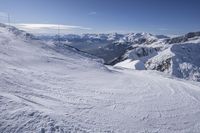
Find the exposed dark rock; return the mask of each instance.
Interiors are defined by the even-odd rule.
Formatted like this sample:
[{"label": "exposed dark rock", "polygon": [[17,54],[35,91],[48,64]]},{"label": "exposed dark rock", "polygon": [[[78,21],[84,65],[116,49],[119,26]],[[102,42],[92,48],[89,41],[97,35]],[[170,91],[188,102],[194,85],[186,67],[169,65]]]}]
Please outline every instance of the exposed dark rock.
[{"label": "exposed dark rock", "polygon": [[[155,70],[163,72],[167,70],[169,70],[169,69],[171,65],[171,58],[169,58],[163,61],[159,64],[158,64],[153,68],[151,69],[154,70]],[[151,62],[147,62],[147,66],[150,66],[151,64]]]}]

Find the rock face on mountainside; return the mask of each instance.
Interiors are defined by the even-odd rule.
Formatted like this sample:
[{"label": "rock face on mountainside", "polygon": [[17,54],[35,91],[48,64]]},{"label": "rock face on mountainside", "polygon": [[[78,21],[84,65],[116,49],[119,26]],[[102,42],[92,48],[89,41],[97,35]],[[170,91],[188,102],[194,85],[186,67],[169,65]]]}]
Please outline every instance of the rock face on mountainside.
[{"label": "rock face on mountainside", "polygon": [[166,43],[170,44],[179,43],[183,43],[189,41],[189,40],[194,39],[200,37],[200,32],[191,32],[183,36],[172,38],[166,39]]}]

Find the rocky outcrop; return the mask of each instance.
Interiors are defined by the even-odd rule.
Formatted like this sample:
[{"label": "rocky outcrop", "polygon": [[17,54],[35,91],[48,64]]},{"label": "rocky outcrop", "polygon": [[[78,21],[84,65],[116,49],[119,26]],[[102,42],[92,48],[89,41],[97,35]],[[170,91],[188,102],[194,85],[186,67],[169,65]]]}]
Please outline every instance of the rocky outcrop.
[{"label": "rocky outcrop", "polygon": [[173,38],[167,39],[166,40],[167,45],[168,44],[181,43],[189,41],[189,39],[196,37],[199,37],[200,36],[200,32],[191,32],[183,36]]},{"label": "rocky outcrop", "polygon": [[152,70],[156,70],[162,72],[169,71],[170,68],[172,64],[171,62],[172,60],[173,59],[170,58],[166,59],[162,61],[158,64],[153,64],[152,61],[147,62],[145,66],[145,67],[149,69],[150,68]]}]

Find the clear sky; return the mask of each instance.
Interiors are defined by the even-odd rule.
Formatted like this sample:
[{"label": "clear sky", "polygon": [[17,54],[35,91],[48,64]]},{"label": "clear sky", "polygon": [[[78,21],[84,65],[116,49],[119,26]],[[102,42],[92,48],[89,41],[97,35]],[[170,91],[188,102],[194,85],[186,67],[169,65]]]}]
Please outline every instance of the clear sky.
[{"label": "clear sky", "polygon": [[11,17],[11,23],[13,23],[19,27],[33,31],[47,31],[53,29],[51,32],[57,28],[56,24],[60,24],[60,28],[62,32],[69,33],[97,33],[120,32],[149,32],[155,34],[165,34],[170,35],[177,34],[181,34],[192,31],[200,31],[200,0],[0,0],[0,22],[7,21],[6,14],[9,13]]}]

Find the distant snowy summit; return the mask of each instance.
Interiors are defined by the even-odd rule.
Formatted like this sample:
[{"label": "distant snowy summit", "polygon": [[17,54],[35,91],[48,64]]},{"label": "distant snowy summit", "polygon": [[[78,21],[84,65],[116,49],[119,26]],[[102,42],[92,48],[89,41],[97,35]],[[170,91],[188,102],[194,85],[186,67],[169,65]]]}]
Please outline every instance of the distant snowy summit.
[{"label": "distant snowy summit", "polygon": [[[150,41],[154,41],[158,39],[169,38],[169,37],[162,35],[153,35],[149,33],[144,33],[144,32],[142,33],[133,33],[121,34],[117,33],[103,34],[83,34],[79,35],[73,34],[60,35],[60,39],[63,41],[66,40],[74,42],[77,41],[87,41],[96,42],[100,41],[121,42],[136,42],[140,43]],[[55,41],[59,38],[58,37],[57,35],[40,35],[37,37],[43,40],[51,40]]]}]

